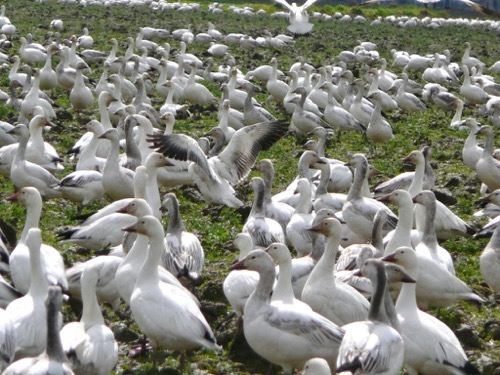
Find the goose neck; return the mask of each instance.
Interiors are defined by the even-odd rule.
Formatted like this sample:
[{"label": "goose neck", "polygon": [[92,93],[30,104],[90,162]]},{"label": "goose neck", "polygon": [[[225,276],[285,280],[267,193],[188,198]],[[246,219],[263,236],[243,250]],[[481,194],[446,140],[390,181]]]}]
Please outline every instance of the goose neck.
[{"label": "goose neck", "polygon": [[273,292],[273,296],[272,300],[278,300],[284,303],[293,303],[294,293],[291,281],[292,275],[292,266],[291,259],[287,259],[287,260],[279,264],[279,273],[277,283],[275,287]]},{"label": "goose neck", "polygon": [[178,232],[186,230],[185,229],[180,212],[178,201],[176,199],[172,199],[171,204],[169,208],[169,220],[167,232],[170,233],[174,233]]},{"label": "goose neck", "polygon": [[81,320],[84,325],[84,329],[87,330],[91,327],[97,325],[104,325],[104,321],[100,307],[97,298],[96,294],[96,290],[97,274],[95,280],[87,280],[85,276],[85,270],[83,276],[82,274],[81,286],[83,309]]},{"label": "goose neck", "polygon": [[39,225],[39,220],[41,215],[42,209],[42,203],[41,198],[35,201],[28,203],[26,207],[26,219],[24,227],[22,232],[20,241],[25,243],[28,233],[31,228],[37,228]]},{"label": "goose neck", "polygon": [[137,281],[136,288],[144,285],[158,285],[159,281],[158,267],[162,254],[164,250],[164,238],[163,234],[160,233],[149,236],[149,246],[147,255],[145,260],[140,270]]},{"label": "goose neck", "polygon": [[386,313],[384,300],[385,298],[385,294],[388,294],[387,289],[387,278],[384,267],[378,267],[376,277],[372,279],[373,291],[372,297],[370,303],[370,307],[368,315],[368,320],[373,321],[383,322],[388,324],[389,320]]},{"label": "goose neck", "polygon": [[367,163],[363,163],[358,166],[355,169],[354,173],[353,182],[350,189],[348,193],[347,200],[348,201],[361,197],[361,190],[363,183],[363,181],[367,173]]},{"label": "goose neck", "polygon": [[58,362],[63,362],[67,360],[66,356],[64,352],[60,336],[60,328],[59,324],[60,310],[60,306],[54,301],[50,301],[47,307],[47,334],[46,353],[49,358]]}]

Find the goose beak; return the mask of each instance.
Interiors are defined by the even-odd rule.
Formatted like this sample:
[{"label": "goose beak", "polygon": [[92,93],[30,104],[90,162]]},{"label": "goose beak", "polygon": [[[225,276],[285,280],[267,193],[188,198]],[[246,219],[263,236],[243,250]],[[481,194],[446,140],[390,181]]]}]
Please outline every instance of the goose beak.
[{"label": "goose beak", "polygon": [[356,269],[352,274],[353,276],[362,277],[363,275],[361,271],[361,269]]},{"label": "goose beak", "polygon": [[[120,208],[121,209],[116,210],[116,213],[121,213],[125,214],[128,213],[128,209],[127,211],[128,205],[126,205]],[[121,229],[125,231],[125,228],[129,228],[127,227]]]},{"label": "goose beak", "polygon": [[242,260],[235,263],[229,267],[229,270],[241,270],[246,269],[245,263],[245,259]]},{"label": "goose beak", "polygon": [[306,229],[311,232],[319,233],[321,232],[320,230],[320,226],[319,224],[308,228],[306,228]]},{"label": "goose beak", "polygon": [[127,232],[137,232],[136,224],[135,223],[128,226],[122,228],[122,231]]},{"label": "goose beak", "polygon": [[235,250],[237,249],[234,243],[234,241],[229,241],[227,242],[223,245],[224,250],[225,249],[230,250]]},{"label": "goose beak", "polygon": [[18,198],[20,193],[19,191],[5,198],[6,201],[10,202],[14,202],[18,201]]},{"label": "goose beak", "polygon": [[390,202],[390,194],[386,194],[386,195],[379,197],[376,198],[377,201],[384,202]]},{"label": "goose beak", "polygon": [[393,254],[390,254],[380,259],[383,261],[395,263],[397,261],[396,257],[396,253],[391,253]]},{"label": "goose beak", "polygon": [[416,283],[416,280],[409,276],[408,274],[404,273],[403,272],[403,277],[401,278],[401,282],[408,283]]}]

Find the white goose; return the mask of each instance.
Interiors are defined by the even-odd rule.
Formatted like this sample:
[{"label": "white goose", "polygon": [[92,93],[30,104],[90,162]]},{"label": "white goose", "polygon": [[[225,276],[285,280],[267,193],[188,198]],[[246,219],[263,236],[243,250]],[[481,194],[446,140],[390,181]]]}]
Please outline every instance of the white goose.
[{"label": "white goose", "polygon": [[488,125],[483,125],[476,134],[479,135],[487,135],[482,154],[476,165],[476,172],[479,179],[487,186],[489,191],[492,192],[500,187],[500,161],[493,158],[494,140],[494,133],[492,128]]},{"label": "white goose", "polygon": [[393,133],[391,124],[382,116],[382,97],[380,92],[374,92],[367,98],[375,101],[375,107],[372,113],[366,129],[366,136],[371,142],[375,144],[386,143],[393,138]]},{"label": "white goose", "polygon": [[368,169],[368,163],[366,157],[362,154],[355,154],[346,165],[355,167],[353,183],[347,197],[347,200],[342,210],[342,215],[348,227],[355,233],[365,240],[366,242],[370,240],[372,232],[371,230],[374,216],[378,210],[383,209],[389,214],[389,220],[385,229],[396,227],[397,219],[396,215],[383,204],[371,198],[361,196],[361,188]]},{"label": "white goose", "polygon": [[442,374],[446,373],[455,374],[480,374],[469,361],[457,338],[449,327],[431,315],[420,310],[417,306],[416,288],[418,288],[418,283],[423,274],[433,272],[429,269],[423,269],[418,264],[421,259],[417,259],[416,252],[410,248],[402,247],[395,252],[383,258],[384,261],[394,262],[404,267],[407,274],[418,282],[417,284],[404,282],[396,304],[401,333],[404,341],[404,362],[406,367],[411,374],[423,373],[434,374]]},{"label": "white goose", "polygon": [[[42,209],[42,199],[37,189],[33,187],[25,187],[6,199],[11,202],[18,202],[26,207],[26,218],[21,236],[16,246],[10,255],[9,262],[11,277],[15,286],[21,293],[26,294],[30,286],[30,273],[26,272],[29,266],[29,250],[27,244],[27,237],[30,230],[34,228],[38,228]],[[53,285],[57,284],[66,290],[68,286],[63,259],[59,252],[51,246],[42,243],[41,254],[41,262],[44,274],[48,283]]]},{"label": "white goose", "polygon": [[496,226],[496,227],[490,240],[484,249],[480,257],[479,261],[481,274],[485,280],[495,293],[500,293],[500,277],[498,271],[500,264],[500,225]]},{"label": "white goose", "polygon": [[0,309],[0,330],[1,334],[0,345],[0,353],[1,357],[0,362],[0,371],[4,371],[14,359],[15,351],[15,330],[13,322],[9,316],[4,309]]},{"label": "white goose", "polygon": [[[162,225],[154,216],[144,216],[135,224],[125,227],[124,230],[148,236],[150,244],[147,256],[140,270],[134,290],[131,297],[130,306],[134,319],[139,327],[147,336],[153,348],[162,347],[168,350],[177,350],[183,352],[187,350],[202,347],[214,350],[221,350],[209,326],[197,305],[187,294],[176,287],[161,282],[157,267],[164,249],[163,245],[164,235]],[[181,365],[185,364],[181,359]]]},{"label": "white goose", "polygon": [[77,170],[65,176],[55,188],[62,193],[62,197],[71,201],[79,203],[79,210],[90,202],[101,198],[105,192],[102,182],[102,175],[100,172],[92,170]]},{"label": "white goose", "polygon": [[462,151],[462,160],[467,167],[474,171],[476,170],[476,166],[483,152],[483,147],[478,146],[477,142],[476,135],[480,128],[479,123],[473,118],[467,118],[462,124],[468,128],[469,128],[469,134],[464,143]]},{"label": "white goose", "polygon": [[413,112],[418,112],[423,111],[427,109],[426,105],[416,96],[410,92],[406,92],[406,88],[408,84],[408,75],[405,73],[400,73],[403,80],[403,84],[398,88],[397,93],[395,99],[399,107],[402,111],[410,113]]},{"label": "white goose", "polygon": [[327,238],[325,246],[324,253],[315,266],[308,278],[302,292],[302,300],[308,304],[312,309],[325,317],[340,326],[356,321],[365,320],[367,317],[370,304],[363,295],[350,286],[335,279],[334,271],[335,261],[340,244],[341,228],[340,222],[333,218],[327,218],[309,229],[322,234]]},{"label": "white goose", "polygon": [[271,362],[282,366],[286,373],[291,373],[294,368],[301,368],[309,358],[320,357],[326,359],[330,366],[334,368],[340,342],[344,333],[339,327],[319,314],[303,309],[297,309],[294,305],[280,304],[270,304],[270,298],[276,274],[272,259],[264,250],[252,250],[245,259],[230,267],[234,269],[247,269],[257,271],[259,275],[259,281],[255,290],[246,302],[244,313],[244,331],[245,337],[251,348],[258,354]]},{"label": "white goose", "polygon": [[[257,272],[249,270],[232,270],[226,277],[223,283],[223,291],[226,298],[230,304],[237,317],[242,317],[245,305],[248,298],[255,289],[259,279],[259,276]],[[252,239],[248,233],[238,233],[230,245],[230,247],[239,250],[238,261],[243,260],[253,249]]]},{"label": "white goose", "polygon": [[471,80],[468,67],[464,64],[462,67],[464,75],[464,79],[459,91],[461,95],[465,98],[466,103],[472,105],[481,104],[485,104],[491,97],[480,87],[473,84]]},{"label": "white goose", "polygon": [[167,270],[178,277],[185,276],[193,280],[200,280],[204,264],[204,250],[197,236],[186,230],[181,217],[179,205],[176,195],[172,193],[165,194],[162,206],[168,213],[169,218],[168,225],[164,242],[166,250],[163,255],[162,264]]},{"label": "white goose", "polygon": [[60,335],[63,349],[71,362],[71,366],[76,374],[88,374],[105,375],[110,373],[118,362],[118,346],[115,340],[113,332],[106,326],[96,295],[96,286],[99,280],[99,270],[91,265],[86,265],[81,276],[81,291],[83,303],[83,311],[80,321],[67,323],[60,331]]},{"label": "white goose", "polygon": [[[48,289],[43,308],[44,314],[45,321],[40,323],[35,329],[41,329],[40,326],[46,326],[46,337],[44,337],[46,344],[45,352],[38,356],[21,359],[11,364],[3,373],[9,375],[30,374],[47,375],[51,374],[66,375],[74,375],[69,362],[63,350],[59,333],[61,324],[61,311],[63,298],[62,293],[60,288],[56,286],[51,286]],[[37,313],[41,313],[40,309]]]},{"label": "white goose", "polygon": [[26,295],[11,302],[7,307],[5,311],[12,321],[16,332],[15,347],[15,359],[37,356],[45,350],[47,342],[47,318],[45,302],[48,287],[48,283],[45,277],[41,262],[40,249],[42,241],[41,236],[41,231],[37,228],[33,228],[28,231],[25,240],[30,253],[29,260],[29,268],[24,268],[23,271],[30,270],[31,276],[29,289]]},{"label": "white goose", "polygon": [[[400,373],[404,357],[404,350],[403,339],[398,330],[392,327],[385,306],[385,301],[389,293],[386,272],[383,261],[371,259],[365,261],[361,269],[362,275],[369,278],[373,286],[373,291],[367,320],[355,322],[343,326],[346,332],[341,344],[337,364],[337,372],[348,371],[354,373],[360,371],[365,374],[377,374],[396,375]],[[413,279],[403,279],[407,281],[415,282]]]},{"label": "white goose", "polygon": [[85,85],[83,74],[83,70],[88,68],[87,63],[78,63],[76,66],[76,77],[74,83],[69,95],[69,99],[73,109],[77,112],[88,108],[93,105],[94,97],[91,89]]},{"label": "white goose", "polygon": [[253,188],[254,194],[254,198],[252,208],[243,226],[242,231],[243,233],[247,233],[251,236],[253,245],[261,247],[266,247],[275,242],[285,243],[285,236],[281,225],[275,220],[265,216],[264,202],[265,190],[265,184],[263,179],[259,177],[253,177],[251,180],[249,185]]},{"label": "white goose", "polygon": [[302,375],[331,375],[331,371],[330,367],[325,359],[321,358],[310,358],[305,364],[300,373]]}]

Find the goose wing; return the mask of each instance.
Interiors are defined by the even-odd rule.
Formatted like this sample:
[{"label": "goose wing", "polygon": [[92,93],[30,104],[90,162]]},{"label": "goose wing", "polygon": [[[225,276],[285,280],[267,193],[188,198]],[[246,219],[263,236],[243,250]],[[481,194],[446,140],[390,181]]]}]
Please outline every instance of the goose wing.
[{"label": "goose wing", "polygon": [[205,154],[195,139],[183,134],[172,134],[168,135],[162,134],[155,134],[153,135],[148,135],[148,142],[153,144],[149,147],[168,157],[179,160],[186,161],[191,161],[197,164],[200,168],[210,179],[215,180],[215,177],[212,172]]},{"label": "goose wing", "polygon": [[235,132],[229,143],[226,147],[220,154],[209,159],[217,173],[232,184],[236,184],[248,175],[254,165],[260,151],[266,150],[269,148],[282,137],[284,136],[288,129],[288,124],[278,121],[264,122],[244,127]]},{"label": "goose wing", "polygon": [[314,4],[317,0],[307,0],[306,3],[305,3],[300,7],[304,10],[305,10]]},{"label": "goose wing", "polygon": [[284,0],[274,0],[275,2],[280,4],[284,6],[291,11],[294,11],[294,8]]}]

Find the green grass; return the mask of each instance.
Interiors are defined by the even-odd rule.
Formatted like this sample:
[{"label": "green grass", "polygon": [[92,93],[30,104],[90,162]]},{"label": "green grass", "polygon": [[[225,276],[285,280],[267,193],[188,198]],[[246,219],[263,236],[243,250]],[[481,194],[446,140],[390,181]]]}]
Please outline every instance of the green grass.
[{"label": "green grass", "polygon": [[[352,8],[342,5],[312,8],[332,15],[336,12],[367,16],[368,24],[343,23],[336,21],[313,21],[315,26],[310,36],[297,38],[293,45],[280,50],[261,48],[249,51],[230,46],[239,68],[244,72],[277,57],[280,69],[286,71],[298,56],[304,56],[307,62],[317,66],[330,63],[341,50],[352,50],[359,39],[377,43],[380,55],[391,61],[389,53],[392,48],[422,54],[451,50],[452,61],[460,61],[465,41],[471,41],[474,54],[489,66],[500,58],[500,48],[496,33],[487,29],[450,26],[435,30],[420,26],[413,29],[406,29],[387,23],[371,28],[369,23],[374,17],[392,14],[418,17],[428,15],[446,17],[446,10],[434,11],[415,6],[403,7],[385,6]],[[223,33],[242,32],[257,38],[266,28],[271,34],[286,33],[287,21],[266,16],[246,18],[226,11],[223,17],[206,12],[207,1],[201,2],[203,11],[194,13],[158,12],[146,7],[108,7],[62,5],[54,1],[42,4],[27,0],[1,1],[7,8],[6,14],[19,30],[13,38],[14,47],[7,53],[15,54],[19,46],[18,38],[31,31],[36,41],[44,43],[48,37],[50,20],[59,18],[64,21],[65,29],[60,35],[65,39],[80,34],[82,27],[87,26],[95,42],[93,49],[110,51],[109,38],[116,37],[120,45],[118,55],[124,54],[127,36],[135,37],[140,26],[162,27],[171,30],[192,24],[193,32],[205,31],[209,20]],[[220,355],[199,351],[190,356],[193,367],[210,374],[236,373],[240,374],[265,373],[267,366],[238,344],[229,350],[235,327],[234,318],[228,309],[221,291],[221,284],[235,255],[223,248],[223,244],[233,238],[241,229],[247,214],[246,210],[217,209],[202,202],[189,199],[185,189],[174,189],[181,203],[181,212],[187,228],[200,236],[206,255],[206,265],[203,284],[191,287],[203,302],[207,317],[225,351]],[[447,190],[458,199],[458,204],[451,208],[464,219],[479,227],[485,220],[478,222],[471,217],[475,209],[472,202],[479,197],[479,180],[460,162],[460,151],[468,132],[449,128],[450,115],[430,105],[430,110],[420,114],[387,115],[394,128],[395,138],[378,151],[377,157],[370,157],[370,161],[386,175],[371,182],[375,184],[404,170],[401,159],[415,149],[432,143],[434,164],[438,175],[437,190]],[[500,362],[500,350],[490,331],[483,328],[487,322],[500,321],[498,304],[479,274],[478,258],[487,241],[467,238],[456,238],[443,243],[455,258],[458,275],[490,301],[479,309],[464,303],[435,312],[455,330],[464,325],[471,326],[481,342],[481,347],[465,346],[470,359],[487,373],[493,373],[492,361]],[[80,252],[75,245],[56,243],[56,230],[62,226],[75,224],[76,205],[61,201],[44,202],[41,225],[44,240],[60,249],[68,266],[89,256],[88,252]],[[127,350],[134,342],[124,337],[128,330],[139,333],[131,318],[122,323],[110,309],[104,308],[106,319],[120,338],[121,355],[116,374],[146,373],[175,373],[176,359],[167,358],[159,370],[152,368],[150,356],[127,359]],[[282,191],[297,173],[297,156],[301,139],[288,135],[260,157],[274,159],[276,172],[274,192]],[[67,94],[57,89],[54,98],[62,113],[69,114],[68,119],[57,118],[55,129],[46,132],[45,138],[51,141],[62,156],[80,135],[80,126],[70,107]],[[371,146],[358,134],[344,134],[341,142],[332,139],[327,147],[327,156],[345,160],[358,151],[373,155]],[[186,132],[197,138],[217,124],[216,113],[203,112],[201,118],[179,119],[175,132]],[[24,208],[1,201],[1,216],[20,231],[24,223]],[[0,104],[1,120],[16,122],[17,116],[13,110]],[[252,199],[252,192],[242,187],[237,195],[250,207]],[[197,43],[188,46],[188,52],[202,55],[208,46]],[[12,192],[13,187],[9,180],[2,178],[0,184],[4,197]],[[0,88],[7,90],[7,69],[0,73]],[[91,78],[98,81],[101,71],[100,66],[92,66]],[[72,170],[73,164],[67,159],[65,171],[57,174],[60,178]],[[262,4],[269,13],[282,9],[274,4]],[[276,116],[289,122],[289,115],[272,108]],[[97,209],[107,202],[91,203],[84,211]],[[164,103],[159,97],[152,96],[157,109]],[[465,108],[464,117],[475,115],[475,109]],[[220,93],[217,85],[209,84],[210,89],[219,97]],[[75,319],[74,315],[66,308],[65,320]],[[257,10],[260,6],[247,2],[238,2],[238,6],[251,5]],[[98,118],[97,108],[93,108],[88,118]],[[173,50],[178,49],[178,41],[169,39]],[[263,102],[267,95],[263,93],[256,98]],[[455,184],[446,186],[453,176]],[[402,69],[389,67],[398,74]],[[411,78],[418,80],[418,74],[412,74]],[[158,77],[152,72],[152,81]]]}]

